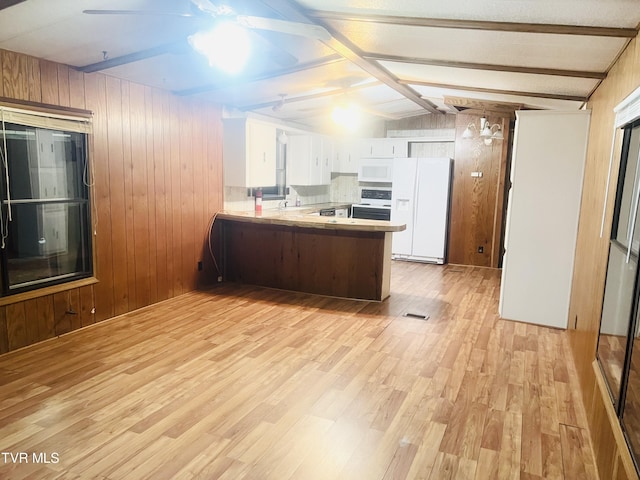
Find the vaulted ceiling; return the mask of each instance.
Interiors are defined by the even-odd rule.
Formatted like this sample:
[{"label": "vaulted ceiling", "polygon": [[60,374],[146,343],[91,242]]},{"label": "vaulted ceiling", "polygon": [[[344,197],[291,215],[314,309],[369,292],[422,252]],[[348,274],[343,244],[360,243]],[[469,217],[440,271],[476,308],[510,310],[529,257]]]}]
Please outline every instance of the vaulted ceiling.
[{"label": "vaulted ceiling", "polygon": [[[304,23],[276,31],[251,28],[252,55],[248,67],[238,75],[230,75],[209,66],[206,59],[191,48],[186,37],[218,22],[222,17],[193,8],[200,0],[0,0],[0,47],[66,64],[87,72],[96,71],[224,105],[230,110],[255,112],[299,125],[321,130],[334,104],[347,100],[359,104],[364,111],[378,119],[396,119],[425,114],[453,113],[467,109],[500,108],[579,109],[599,84],[629,41],[637,35],[640,22],[640,4],[635,0],[412,0],[223,0],[237,14]],[[210,0],[211,4],[222,5],[222,0]],[[86,9],[111,11],[87,13]],[[323,27],[314,31],[309,24]]]}]

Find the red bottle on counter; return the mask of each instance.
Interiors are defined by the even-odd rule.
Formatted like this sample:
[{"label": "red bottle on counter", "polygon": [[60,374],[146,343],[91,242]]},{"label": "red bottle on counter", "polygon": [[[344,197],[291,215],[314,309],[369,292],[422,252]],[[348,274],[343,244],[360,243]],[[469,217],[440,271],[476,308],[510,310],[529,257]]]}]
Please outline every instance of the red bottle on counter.
[{"label": "red bottle on counter", "polygon": [[261,214],[262,212],[262,193],[261,189],[259,189],[255,191],[255,212]]}]

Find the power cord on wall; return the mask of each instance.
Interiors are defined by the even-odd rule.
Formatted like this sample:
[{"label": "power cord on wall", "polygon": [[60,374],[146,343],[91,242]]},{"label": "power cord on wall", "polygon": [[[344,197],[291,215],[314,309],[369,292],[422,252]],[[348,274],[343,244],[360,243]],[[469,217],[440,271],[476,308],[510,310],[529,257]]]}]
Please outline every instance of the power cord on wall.
[{"label": "power cord on wall", "polygon": [[213,242],[212,233],[213,226],[217,216],[219,212],[216,212],[212,217],[209,223],[208,228],[208,249],[215,268],[217,273],[217,281],[222,283],[223,278],[222,273],[219,267],[214,254],[212,242]]}]

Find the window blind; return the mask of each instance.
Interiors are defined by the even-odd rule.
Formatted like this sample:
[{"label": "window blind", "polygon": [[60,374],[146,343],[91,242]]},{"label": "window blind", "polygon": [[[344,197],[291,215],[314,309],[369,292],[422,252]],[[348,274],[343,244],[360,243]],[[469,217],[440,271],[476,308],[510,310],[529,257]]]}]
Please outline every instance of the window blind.
[{"label": "window blind", "polygon": [[92,133],[92,127],[91,118],[86,118],[78,116],[64,115],[47,112],[29,111],[0,105],[0,117],[3,122],[24,125],[39,128],[43,128],[53,130],[58,130],[88,134]]}]

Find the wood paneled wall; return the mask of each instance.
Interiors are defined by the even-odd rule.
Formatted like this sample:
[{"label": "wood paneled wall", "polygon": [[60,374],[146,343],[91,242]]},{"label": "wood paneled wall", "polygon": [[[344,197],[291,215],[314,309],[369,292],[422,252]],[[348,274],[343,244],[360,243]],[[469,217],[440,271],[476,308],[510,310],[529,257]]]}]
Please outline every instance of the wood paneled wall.
[{"label": "wood paneled wall", "polygon": [[[449,263],[490,267],[498,267],[501,259],[501,243],[504,203],[504,188],[507,171],[507,156],[509,140],[509,119],[489,116],[488,121],[492,124],[497,123],[501,125],[505,138],[501,141],[494,141],[491,146],[484,145],[483,141],[477,138],[463,140],[462,135],[468,124],[472,122],[479,126],[480,117],[471,115],[458,114],[456,121],[456,137],[451,209],[448,259]],[[481,172],[483,177],[472,177],[472,172]]]},{"label": "wood paneled wall", "polygon": [[[99,74],[84,74],[66,66],[8,51],[0,51],[0,96],[10,99],[83,109],[93,112],[93,134],[90,139],[93,210],[96,284],[7,306],[0,307],[0,353],[22,347],[195,289],[198,283],[217,276],[206,274],[211,265],[205,245],[205,233],[211,217],[223,204],[222,161],[222,128],[220,107],[192,99],[179,98],[165,91]],[[199,261],[204,262],[204,270],[198,271]]]},{"label": "wood paneled wall", "polygon": [[[606,210],[603,236],[600,236],[613,134],[614,117],[613,108],[640,85],[640,44],[637,37],[628,46],[589,101],[588,106],[592,111],[575,262],[568,324],[576,328],[570,331],[571,346],[580,379],[584,402],[591,425],[591,433],[601,478],[637,478],[624,443],[610,440],[622,437],[613,435],[619,428],[616,421],[604,416],[605,407],[602,400],[609,396],[596,381],[593,366],[595,356],[606,269],[608,249],[621,147],[621,141],[617,141],[614,148],[614,161],[611,175],[609,195],[606,199]],[[611,462],[619,457],[625,469],[624,476],[614,477],[614,469],[618,462]],[[618,469],[616,475],[623,475],[622,470]]]}]

